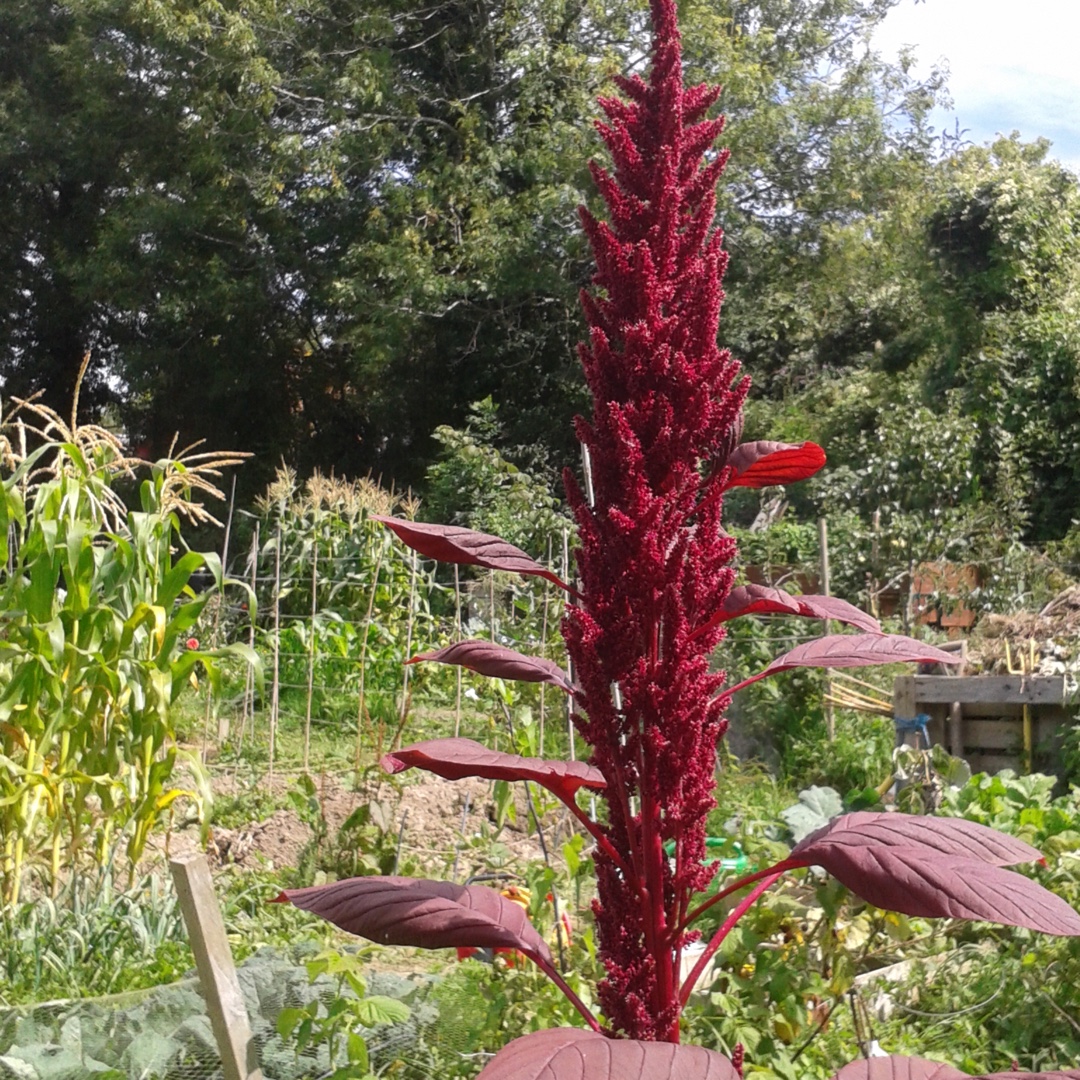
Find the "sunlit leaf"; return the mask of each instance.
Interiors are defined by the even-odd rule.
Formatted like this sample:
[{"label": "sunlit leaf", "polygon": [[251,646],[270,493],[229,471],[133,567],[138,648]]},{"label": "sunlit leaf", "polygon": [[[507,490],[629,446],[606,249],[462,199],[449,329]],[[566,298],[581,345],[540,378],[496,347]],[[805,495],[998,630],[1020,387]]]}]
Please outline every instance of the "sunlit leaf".
[{"label": "sunlit leaf", "polygon": [[976,859],[947,854],[924,845],[901,847],[836,845],[818,841],[794,856],[802,862],[821,866],[862,899],[878,907],[913,916],[973,919],[1012,925],[1061,936],[1080,936],[1080,915],[1063,900],[1025,876]]},{"label": "sunlit leaf", "polygon": [[813,863],[817,850],[824,845],[839,845],[852,848],[905,847],[924,847],[930,852],[977,860],[999,866],[1042,860],[1042,854],[1027,843],[983,825],[963,819],[863,811],[837,817],[798,843],[790,855]]},{"label": "sunlit leaf", "polygon": [[383,945],[400,945],[427,948],[466,947],[513,947],[528,955],[535,955],[550,963],[551,952],[522,909],[492,889],[479,885],[461,886],[449,882],[424,879],[372,876],[349,879],[326,885],[284,890],[274,902],[288,902],[325,919],[344,930]]},{"label": "sunlit leaf", "polygon": [[448,738],[421,742],[385,755],[381,762],[382,767],[393,774],[416,766],[448,780],[476,777],[493,780],[532,780],[550,790],[565,802],[571,802],[577,790],[582,787],[600,791],[606,787],[606,781],[600,771],[580,761],[547,760],[523,757],[491,750],[473,740],[462,738]]},{"label": "sunlit leaf", "polygon": [[966,1074],[946,1064],[923,1059],[899,1056],[874,1057],[853,1062],[840,1070],[831,1080],[966,1080]]},{"label": "sunlit leaf", "polygon": [[828,635],[803,644],[776,658],[762,671],[731,688],[728,692],[733,693],[765,677],[796,667],[842,668],[906,662],[958,664],[958,656],[901,635],[864,633],[848,635]]},{"label": "sunlit leaf", "polygon": [[486,676],[529,682],[546,682],[572,693],[574,686],[568,674],[554,662],[544,658],[528,656],[493,642],[480,640],[468,640],[455,643],[441,649],[412,657],[407,663],[429,661],[461,666]]},{"label": "sunlit leaf", "polygon": [[479,1074],[478,1080],[631,1080],[738,1080],[738,1074],[727,1057],[698,1046],[608,1038],[595,1032],[579,1029],[559,1028],[543,1030],[515,1039],[498,1052]]},{"label": "sunlit leaf", "polygon": [[425,556],[442,562],[475,565],[491,569],[543,577],[567,591],[572,591],[559,577],[536,562],[520,549],[499,537],[458,526],[417,522],[373,514],[372,519],[386,525],[408,546]]}]

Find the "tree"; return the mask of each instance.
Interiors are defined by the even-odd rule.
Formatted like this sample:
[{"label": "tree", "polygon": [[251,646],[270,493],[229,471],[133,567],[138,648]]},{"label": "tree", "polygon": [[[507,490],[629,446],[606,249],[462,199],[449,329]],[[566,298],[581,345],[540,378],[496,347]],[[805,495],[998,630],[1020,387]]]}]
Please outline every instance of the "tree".
[{"label": "tree", "polygon": [[[371,468],[401,483],[419,483],[436,452],[435,427],[463,424],[470,403],[491,396],[500,405],[507,445],[534,445],[559,462],[574,453],[570,419],[585,401],[572,346],[582,331],[576,296],[591,274],[575,216],[586,189],[593,98],[615,73],[640,64],[645,5],[601,0],[373,0],[360,8],[340,0],[244,5],[74,0],[45,7],[22,0],[0,14],[0,89],[7,122],[0,143],[0,195],[8,212],[0,243],[5,319],[0,332],[0,372],[7,394],[46,388],[62,404],[85,348],[96,356],[86,405],[99,410],[112,400],[130,433],[161,454],[173,433],[255,451],[264,474],[282,454],[306,472],[317,466],[355,474]],[[874,59],[864,42],[891,0],[686,2],[691,76],[723,76],[734,156],[732,193],[721,209],[740,274],[731,283],[729,338],[766,385],[784,386],[815,333],[816,299],[797,283],[822,263],[827,231],[876,209],[885,193],[922,169],[930,145],[920,117],[935,90]],[[266,478],[252,468],[244,480],[254,488]]]}]

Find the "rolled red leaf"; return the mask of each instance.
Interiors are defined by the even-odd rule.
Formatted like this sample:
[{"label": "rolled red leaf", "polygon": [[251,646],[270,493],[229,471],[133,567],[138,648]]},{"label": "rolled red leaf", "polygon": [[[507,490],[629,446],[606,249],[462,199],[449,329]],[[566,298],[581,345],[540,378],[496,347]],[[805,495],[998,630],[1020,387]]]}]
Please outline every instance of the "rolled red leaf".
[{"label": "rolled red leaf", "polygon": [[807,441],[801,444],[788,444],[772,441],[756,441],[738,445],[725,463],[735,470],[735,474],[728,482],[727,487],[738,487],[759,488],[793,483],[811,477],[825,465],[826,459],[823,449],[815,443]]}]

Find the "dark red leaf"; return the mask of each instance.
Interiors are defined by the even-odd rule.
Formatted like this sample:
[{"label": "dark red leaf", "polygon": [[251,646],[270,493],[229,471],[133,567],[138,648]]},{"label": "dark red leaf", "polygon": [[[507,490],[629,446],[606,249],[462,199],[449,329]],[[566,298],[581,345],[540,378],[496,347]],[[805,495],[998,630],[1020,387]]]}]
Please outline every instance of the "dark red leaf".
[{"label": "dark red leaf", "polygon": [[595,1032],[579,1029],[557,1028],[543,1030],[515,1039],[498,1052],[479,1074],[477,1080],[631,1080],[738,1080],[738,1074],[728,1058],[698,1046],[608,1038]]},{"label": "dark red leaf", "polygon": [[895,1056],[858,1060],[842,1068],[831,1080],[970,1080],[967,1075],[949,1065],[919,1058]]},{"label": "dark red leaf", "polygon": [[841,1069],[831,1080],[1031,1080],[1034,1076],[1039,1080],[1080,1080],[1080,1070],[1042,1072],[1035,1074],[1028,1072],[1002,1072],[972,1077],[948,1065],[923,1059],[898,1056],[890,1056],[855,1061]]},{"label": "dark red leaf", "polygon": [[746,585],[733,589],[724,604],[722,621],[749,614],[791,614],[824,619],[833,619],[844,622],[871,633],[881,633],[880,622],[842,599],[816,595],[792,595],[780,589],[757,585]]},{"label": "dark red leaf", "polygon": [[493,642],[480,640],[466,640],[432,652],[418,655],[406,662],[430,661],[462,666],[482,675],[528,682],[547,682],[572,694],[574,687],[568,674],[554,662],[543,658],[528,656]]},{"label": "dark red leaf", "polygon": [[925,846],[894,847],[878,846],[856,846],[818,841],[811,850],[801,852],[796,858],[823,867],[854,893],[875,906],[913,916],[963,918],[1013,925],[1060,936],[1080,936],[1080,916],[1064,901],[1025,876],[982,861],[939,852]]},{"label": "dark red leaf", "polygon": [[982,1074],[976,1077],[968,1077],[964,1080],[1032,1080],[1033,1076],[1037,1080],[1080,1080],[1080,1069],[1045,1071],[1037,1073],[1014,1071],[998,1072],[991,1074]]},{"label": "dark red leaf", "polygon": [[427,557],[443,562],[473,565],[498,570],[542,577],[568,591],[573,591],[559,577],[533,560],[522,550],[498,537],[457,526],[416,522],[379,515],[371,515],[372,519],[387,525],[405,544]]},{"label": "dark red leaf", "polygon": [[800,445],[768,441],[757,441],[738,445],[728,459],[727,464],[735,469],[735,474],[727,486],[756,488],[793,483],[810,477],[822,468],[826,461],[826,456],[821,447],[810,441]]},{"label": "dark red leaf", "polygon": [[385,945],[400,945],[427,948],[462,947],[511,947],[551,963],[551,952],[520,906],[483,885],[461,886],[448,882],[423,879],[372,876],[349,879],[322,886],[284,890],[277,899],[317,915],[348,932]]},{"label": "dark red leaf", "polygon": [[777,657],[766,669],[730,688],[727,692],[733,693],[767,676],[795,667],[832,667],[841,668],[905,662],[928,662],[954,664],[959,663],[959,657],[901,635],[865,633],[850,635],[830,635],[813,640]]},{"label": "dark red leaf", "polygon": [[493,751],[472,740],[463,738],[448,738],[421,742],[386,755],[380,763],[387,772],[396,773],[411,767],[419,767],[451,781],[473,776],[493,780],[532,780],[545,787],[565,802],[572,802],[576,791],[582,787],[600,791],[606,787],[606,782],[599,770],[579,761],[549,761]]},{"label": "dark red leaf", "polygon": [[1042,855],[1038,850],[1020,840],[980,824],[957,818],[946,818],[866,811],[840,816],[806,837],[792,849],[791,858],[814,863],[819,845],[840,845],[852,848],[883,847],[908,848],[922,847],[931,852],[976,860],[999,866],[1042,860]]}]

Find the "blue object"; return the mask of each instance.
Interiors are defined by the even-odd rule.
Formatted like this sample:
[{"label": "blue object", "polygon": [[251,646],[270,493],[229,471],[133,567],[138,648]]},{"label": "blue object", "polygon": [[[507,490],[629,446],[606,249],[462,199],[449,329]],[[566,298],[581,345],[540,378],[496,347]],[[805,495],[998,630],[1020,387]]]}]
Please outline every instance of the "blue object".
[{"label": "blue object", "polygon": [[895,730],[898,735],[914,732],[921,734],[926,748],[930,748],[931,744],[927,726],[931,718],[928,714],[920,713],[910,719],[894,717],[894,724]]}]

